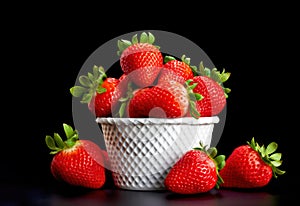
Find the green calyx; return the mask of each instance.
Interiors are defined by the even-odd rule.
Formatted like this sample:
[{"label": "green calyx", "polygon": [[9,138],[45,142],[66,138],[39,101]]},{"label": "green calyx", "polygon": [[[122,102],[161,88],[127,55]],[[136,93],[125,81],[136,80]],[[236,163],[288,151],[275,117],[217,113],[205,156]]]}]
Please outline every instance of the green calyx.
[{"label": "green calyx", "polygon": [[172,56],[168,56],[168,55],[164,57],[164,63],[166,63],[170,61],[176,60],[176,58]]},{"label": "green calyx", "polygon": [[96,92],[100,94],[106,92],[106,89],[101,86],[103,82],[107,77],[106,75],[103,67],[94,66],[93,68],[93,72],[91,74],[89,71],[87,75],[82,75],[79,77],[79,81],[81,85],[82,86],[74,86],[70,89],[70,93],[75,97],[81,97],[81,103],[89,103],[95,94]]},{"label": "green calyx", "polygon": [[54,133],[53,137],[47,134],[45,140],[46,144],[51,151],[50,154],[55,154],[65,149],[71,148],[74,146],[78,139],[79,139],[77,130],[73,130],[73,129],[71,126],[64,123],[63,126],[65,134],[67,138],[65,141],[64,141],[58,133]]},{"label": "green calyx", "polygon": [[227,88],[225,88],[222,84],[228,80],[231,74],[232,73],[227,72],[226,73],[224,68],[222,72],[221,72],[217,70],[217,68],[210,69],[204,66],[202,60],[199,65],[199,67],[194,66],[190,66],[192,69],[195,76],[206,76],[211,78],[220,85],[221,85],[224,91],[226,98],[228,98],[228,93],[232,92],[231,91],[231,89]]},{"label": "green calyx", "polygon": [[[190,66],[190,63],[191,59],[187,57],[185,56],[187,55],[182,54],[184,55],[182,55],[180,60],[186,64]],[[172,56],[167,55],[167,56],[164,57],[164,63],[166,63],[173,60],[176,60],[176,58]]]},{"label": "green calyx", "polygon": [[[117,55],[120,56],[125,49],[134,44],[140,43],[144,43],[153,44],[155,40],[155,38],[153,34],[149,32],[148,31],[148,35],[146,32],[142,32],[140,36],[140,38],[139,39],[137,34],[133,35],[131,41],[122,39],[120,40],[118,40],[117,44],[118,48]],[[156,47],[159,49],[159,46],[153,45]]]},{"label": "green calyx", "polygon": [[132,84],[130,81],[128,84],[127,91],[125,96],[120,98],[118,101],[121,103],[120,106],[118,113],[119,117],[124,117],[125,111],[128,103],[133,96],[133,89]]},{"label": "green calyx", "polygon": [[218,155],[217,157],[217,151],[216,147],[213,147],[207,148],[207,145],[203,145],[202,142],[200,142],[198,147],[192,148],[195,150],[199,150],[205,152],[209,157],[210,158],[214,161],[216,168],[217,175],[218,179],[215,188],[218,189],[219,189],[221,184],[225,182],[223,180],[222,178],[219,174],[219,172],[225,165],[225,155]]},{"label": "green calyx", "polygon": [[256,141],[255,143],[254,136],[251,141],[246,143],[254,150],[258,152],[262,159],[266,164],[270,165],[273,171],[273,175],[276,179],[278,176],[278,175],[282,175],[286,172],[279,169],[278,168],[281,164],[282,166],[282,159],[281,161],[282,154],[280,153],[274,153],[277,149],[278,148],[278,144],[274,142],[271,142],[265,149],[264,145],[260,146]]},{"label": "green calyx", "polygon": [[197,93],[194,93],[193,90],[197,85],[197,83],[195,83],[191,84],[192,80],[190,79],[185,82],[185,86],[187,90],[189,98],[189,107],[191,116],[197,119],[201,116],[196,107],[196,102],[202,100],[204,98],[201,94]]}]

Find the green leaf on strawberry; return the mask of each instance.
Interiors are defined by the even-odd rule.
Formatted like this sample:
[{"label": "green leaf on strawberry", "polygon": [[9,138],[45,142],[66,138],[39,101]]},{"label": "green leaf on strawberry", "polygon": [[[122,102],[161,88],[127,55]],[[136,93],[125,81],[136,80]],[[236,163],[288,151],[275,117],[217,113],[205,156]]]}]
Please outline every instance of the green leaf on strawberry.
[{"label": "green leaf on strawberry", "polygon": [[127,86],[127,91],[125,96],[120,98],[118,101],[121,103],[120,107],[118,111],[118,114],[120,118],[124,117],[128,103],[133,96],[133,89],[132,82],[129,82]]},{"label": "green leaf on strawberry", "polygon": [[63,126],[67,139],[68,140],[63,141],[61,137],[58,133],[54,133],[53,137],[49,136],[51,135],[46,135],[45,141],[48,148],[52,150],[50,153],[51,154],[55,154],[67,148],[72,148],[78,139],[78,134],[77,130],[72,130],[74,129],[70,126],[64,123]]},{"label": "green leaf on strawberry", "polygon": [[200,141],[200,146],[198,147],[192,148],[195,150],[199,150],[205,152],[209,157],[210,158],[214,161],[216,168],[217,177],[217,181],[215,186],[218,190],[219,189],[221,184],[225,182],[223,181],[222,177],[219,175],[219,171],[225,166],[225,155],[217,155],[218,152],[216,147],[211,147],[207,149],[207,144],[205,147]]},{"label": "green leaf on strawberry", "polygon": [[88,72],[87,75],[81,75],[79,78],[79,83],[82,85],[77,85],[70,88],[70,93],[75,97],[81,97],[81,103],[88,105],[88,109],[97,117],[106,117],[111,116],[115,109],[117,101],[122,94],[123,90],[121,87],[117,87],[120,81],[118,79],[111,77],[107,77],[103,67],[101,66],[94,66],[92,72]]},{"label": "green leaf on strawberry", "polygon": [[[148,35],[146,32],[142,32],[140,36],[140,39],[138,39],[138,35],[136,34],[132,36],[132,40],[131,41],[123,39],[119,40],[118,39],[117,45],[119,50],[117,51],[117,55],[120,56],[125,49],[134,44],[141,43],[146,43],[154,45],[152,44],[155,42],[155,38],[153,34],[150,32],[148,32]],[[155,45],[154,46],[159,49],[159,46]]]},{"label": "green leaf on strawberry", "polygon": [[[183,54],[180,59],[181,61],[190,66],[190,61],[191,59],[184,54]],[[165,64],[170,61],[174,60],[178,60],[174,57],[169,55],[166,55],[164,58],[164,64]]]},{"label": "green leaf on strawberry", "polygon": [[223,83],[227,81],[229,78],[231,74],[232,73],[227,72],[226,73],[224,68],[221,72],[217,70],[219,69],[215,68],[210,69],[204,66],[203,61],[201,61],[199,65],[199,67],[195,66],[191,66],[195,76],[205,76],[209,77],[222,86],[226,98],[228,98],[228,94],[232,91],[231,90],[230,88],[225,88],[223,85]]},{"label": "green leaf on strawberry", "polygon": [[182,84],[184,84],[188,79],[192,79],[194,76],[193,70],[190,66],[190,58],[186,57],[187,56],[183,54],[180,59],[176,59],[175,57],[171,56],[168,55],[164,57],[164,64],[158,78],[158,83],[165,81],[175,80],[176,81]]},{"label": "green leaf on strawberry", "polygon": [[276,179],[278,176],[278,175],[282,175],[286,172],[276,168],[282,165],[282,159],[281,161],[282,154],[280,153],[274,153],[277,149],[278,148],[278,144],[275,142],[271,142],[265,149],[264,145],[260,146],[256,141],[255,143],[254,136],[251,140],[251,142],[247,142],[253,150],[257,151],[265,163],[272,167],[273,175]]},{"label": "green leaf on strawberry", "polygon": [[189,84],[193,81],[190,79],[186,81],[185,84],[189,97],[189,103],[190,115],[196,119],[197,119],[201,116],[199,112],[196,107],[196,102],[202,100],[203,98],[203,96],[201,94],[193,92],[194,89],[197,85],[197,83]]},{"label": "green leaf on strawberry", "polygon": [[100,94],[105,92],[106,90],[105,88],[101,87],[101,85],[104,79],[107,78],[103,67],[94,66],[93,69],[93,73],[88,72],[88,74],[86,75],[82,75],[79,77],[79,81],[81,85],[82,86],[74,86],[70,89],[70,93],[75,97],[82,97],[81,103],[89,103],[93,97],[96,91]]}]

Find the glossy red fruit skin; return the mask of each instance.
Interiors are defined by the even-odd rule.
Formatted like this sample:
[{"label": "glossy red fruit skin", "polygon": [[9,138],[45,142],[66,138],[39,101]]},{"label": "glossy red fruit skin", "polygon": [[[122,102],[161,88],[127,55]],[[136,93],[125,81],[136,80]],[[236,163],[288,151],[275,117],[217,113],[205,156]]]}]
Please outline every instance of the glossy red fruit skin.
[{"label": "glossy red fruit skin", "polygon": [[174,80],[183,84],[189,79],[192,79],[194,76],[193,72],[189,65],[182,61],[176,60],[172,60],[166,63],[165,63],[159,75],[158,82]]},{"label": "glossy red fruit skin", "polygon": [[128,83],[128,79],[127,75],[123,73],[118,79],[121,83],[122,82],[124,81],[124,84],[127,84]]},{"label": "glossy red fruit skin", "polygon": [[119,81],[120,83],[119,79],[118,79],[110,77],[105,79],[101,85],[102,87],[106,89],[106,92],[100,93],[102,94],[96,93],[95,95],[89,103],[88,106],[89,110],[97,117],[110,117],[116,108],[119,98],[121,97],[124,91],[123,91],[121,87],[118,87]]},{"label": "glossy red fruit skin", "polygon": [[130,101],[128,106],[129,116],[133,118],[145,117],[166,118],[170,118],[183,117],[187,113],[189,104],[188,99],[188,95],[186,90],[183,85],[179,83],[174,81],[164,82],[153,87],[151,87],[140,89],[134,92],[133,98]]},{"label": "glossy red fruit skin", "polygon": [[121,55],[120,60],[120,65],[122,70],[130,79],[132,81],[138,86],[142,88],[152,85],[159,73],[163,65],[163,56],[159,49],[152,44],[144,43],[138,43],[132,45],[125,49]]},{"label": "glossy red fruit skin", "polygon": [[58,180],[63,181],[69,184],[74,186],[78,186],[95,189],[99,189],[104,185],[106,180],[104,163],[103,156],[101,149],[94,143],[88,140],[78,140],[76,144],[72,148],[64,150],[56,154],[52,159],[50,168],[53,176]]},{"label": "glossy red fruit skin", "polygon": [[[153,87],[151,88],[144,88],[139,90],[135,92],[133,97],[130,101],[128,111],[129,109],[129,116],[132,118],[145,118],[150,117],[163,118],[181,117],[181,112],[179,104],[174,101],[175,97],[168,91],[164,89],[157,87]],[[154,108],[160,108],[155,111]],[[151,113],[150,115],[150,111],[152,111]]]},{"label": "glossy red fruit skin", "polygon": [[218,177],[217,176],[217,170],[213,160],[210,158],[208,156],[205,152],[196,150],[189,151],[173,165],[166,177],[164,182],[166,189],[175,193],[184,194],[194,194],[207,192],[214,188],[217,182]]},{"label": "glossy red fruit skin", "polygon": [[225,165],[223,169],[218,172],[222,178],[224,183],[219,186],[229,188],[253,188],[266,186],[270,181],[273,175],[271,166],[270,166],[263,161],[258,152],[254,150],[248,145],[243,145],[234,149],[234,150],[228,158]]},{"label": "glossy red fruit skin", "polygon": [[197,85],[193,90],[194,93],[198,93],[202,95],[204,98],[196,102],[196,107],[198,112],[200,113],[201,117],[206,117],[218,115],[225,107],[226,105],[226,99],[223,88],[220,85],[210,78],[206,76],[194,76],[193,79],[192,83],[197,83]]}]

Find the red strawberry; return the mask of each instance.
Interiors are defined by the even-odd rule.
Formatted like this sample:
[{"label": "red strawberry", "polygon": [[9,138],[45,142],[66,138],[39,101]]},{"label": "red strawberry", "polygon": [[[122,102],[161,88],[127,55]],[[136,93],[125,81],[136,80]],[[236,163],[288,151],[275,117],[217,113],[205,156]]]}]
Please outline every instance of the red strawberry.
[{"label": "red strawberry", "polygon": [[51,164],[51,172],[54,177],[58,180],[63,181],[71,185],[97,189],[102,187],[105,183],[106,180],[104,164],[103,155],[102,151],[98,145],[93,142],[89,140],[79,140],[77,131],[67,124],[63,124],[64,129],[67,139],[68,140],[63,141],[59,134],[55,133],[53,137],[47,135],[45,140],[48,147],[53,151],[49,153],[54,155]]},{"label": "red strawberry", "polygon": [[123,73],[119,78],[119,79],[120,82],[125,81],[123,82],[128,83],[128,79],[127,75]]},{"label": "red strawberry", "polygon": [[280,175],[284,174],[286,172],[276,168],[282,164],[281,157],[281,153],[274,153],[278,146],[275,142],[270,143],[266,148],[263,146],[259,146],[255,141],[253,137],[251,142],[246,142],[249,144],[238,146],[240,147],[235,148],[226,161],[225,167],[220,171],[220,175],[224,181],[221,187],[228,188],[254,188],[266,186],[269,183],[273,176],[276,178]]},{"label": "red strawberry", "polygon": [[150,32],[148,36],[144,31],[140,37],[140,41],[138,41],[137,35],[134,35],[131,42],[127,40],[118,40],[118,49],[119,47],[118,55],[120,55],[120,63],[122,71],[130,78],[130,80],[140,87],[145,87],[149,86],[154,82],[160,71],[163,65],[163,58],[162,54],[157,46],[153,45],[155,38]]},{"label": "red strawberry", "polygon": [[196,108],[202,117],[208,116],[213,116],[218,114],[225,108],[226,104],[226,99],[230,90],[229,88],[224,88],[222,84],[230,78],[230,73],[225,72],[225,69],[221,74],[215,67],[211,70],[204,67],[202,62],[201,62],[198,70],[195,66],[192,66],[195,72],[196,76],[194,76],[191,83],[198,85],[193,89],[193,92],[201,94],[203,98],[196,102]]},{"label": "red strawberry", "polygon": [[207,192],[215,187],[219,189],[219,185],[222,183],[222,179],[217,172],[224,166],[225,162],[225,155],[220,155],[216,157],[217,153],[217,149],[214,147],[207,149],[200,144],[200,148],[195,148],[185,153],[173,166],[168,173],[164,181],[165,187],[169,190],[175,193],[186,194],[194,194]]},{"label": "red strawberry", "polygon": [[173,57],[169,56],[165,56],[164,61],[166,62],[165,63],[159,75],[159,77],[158,82],[165,81],[174,80],[179,82],[183,84],[189,79],[192,79],[194,75],[193,71],[190,66],[190,59],[183,55],[181,58],[181,60],[178,60]]},{"label": "red strawberry", "polygon": [[222,87],[213,80],[211,78],[204,76],[196,76],[192,79],[192,83],[197,83],[197,85],[194,89],[193,91],[202,95],[203,97],[202,99],[196,102],[196,108],[202,117],[208,116],[212,116],[216,115],[222,111],[226,104],[226,98]]},{"label": "red strawberry", "polygon": [[188,93],[185,87],[181,84],[175,81],[171,81],[169,82],[164,82],[155,86],[139,89],[134,92],[132,97],[129,102],[128,108],[130,117],[148,117],[169,118],[182,117],[187,113],[189,104],[189,100]]},{"label": "red strawberry", "polygon": [[93,70],[93,74],[89,73],[87,76],[83,75],[79,77],[79,81],[82,86],[75,86],[70,89],[71,94],[75,97],[82,97],[81,103],[87,103],[90,111],[97,117],[105,117],[112,116],[112,114],[116,108],[116,105],[118,101],[125,89],[118,85],[120,81],[117,78],[107,77],[104,71],[103,67],[94,66]]}]

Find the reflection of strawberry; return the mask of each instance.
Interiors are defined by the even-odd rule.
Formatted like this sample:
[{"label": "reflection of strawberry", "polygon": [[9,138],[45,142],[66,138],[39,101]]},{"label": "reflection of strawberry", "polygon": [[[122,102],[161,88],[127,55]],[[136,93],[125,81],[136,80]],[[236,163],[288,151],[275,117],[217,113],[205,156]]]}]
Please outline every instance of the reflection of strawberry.
[{"label": "reflection of strawberry", "polygon": [[117,78],[107,77],[104,71],[103,67],[94,66],[93,70],[93,74],[89,73],[87,76],[83,75],[79,77],[79,81],[82,86],[75,86],[70,89],[71,94],[75,97],[82,97],[81,103],[87,103],[90,111],[97,117],[106,117],[111,116],[116,107],[118,100],[121,97],[122,93],[125,89],[118,87],[119,81]]},{"label": "reflection of strawberry", "polygon": [[166,62],[165,63],[159,75],[159,77],[158,82],[165,81],[174,80],[179,82],[183,84],[189,79],[192,79],[194,75],[193,71],[190,66],[190,59],[183,55],[181,59],[182,60],[178,60],[173,57],[169,56],[165,56],[164,61]]},{"label": "reflection of strawberry", "polygon": [[77,131],[72,129],[70,125],[63,124],[64,129],[67,139],[68,140],[63,141],[58,133],[54,133],[53,137],[47,135],[45,140],[48,147],[53,151],[49,153],[54,155],[51,164],[51,172],[54,177],[58,180],[63,181],[71,185],[79,186],[96,189],[100,188],[104,185],[106,180],[104,164],[103,159],[103,155],[102,151],[98,145],[93,142],[89,140],[79,140]]},{"label": "reflection of strawberry", "polygon": [[217,153],[217,149],[213,147],[207,150],[201,143],[199,148],[195,148],[185,153],[173,166],[170,170],[165,179],[164,183],[167,189],[173,192],[183,194],[193,194],[207,192],[215,187],[219,189],[219,186],[222,182],[222,178],[218,175],[218,171],[224,166],[225,162],[225,155],[220,155],[216,157]]},{"label": "reflection of strawberry", "polygon": [[120,83],[121,82],[125,82],[123,83],[126,84],[128,83],[128,79],[127,75],[123,73],[119,78]]},{"label": "reflection of strawberry", "polygon": [[129,117],[159,117],[163,118],[164,117],[168,118],[177,117],[182,117],[187,113],[188,109],[189,102],[188,93],[185,87],[181,84],[175,81],[168,82],[164,82],[152,87],[143,88],[138,90],[134,91],[133,96],[129,102]]},{"label": "reflection of strawberry", "polygon": [[120,56],[120,63],[122,71],[137,85],[142,88],[150,85],[154,82],[160,71],[163,65],[163,57],[158,47],[153,45],[155,38],[150,32],[148,36],[144,31],[140,36],[140,40],[138,40],[137,35],[134,35],[131,42],[127,40],[118,40],[118,46],[119,50],[118,53]]},{"label": "reflection of strawberry", "polygon": [[242,145],[234,149],[233,151],[226,161],[226,165],[220,172],[220,176],[223,178],[224,182],[221,186],[227,188],[253,188],[266,186],[270,181],[273,176],[277,179],[277,175],[281,175],[286,172],[276,168],[282,164],[281,157],[281,153],[274,153],[278,146],[275,142],[270,143],[266,148],[263,146],[259,146],[255,141],[253,137],[251,141],[247,145]]}]

